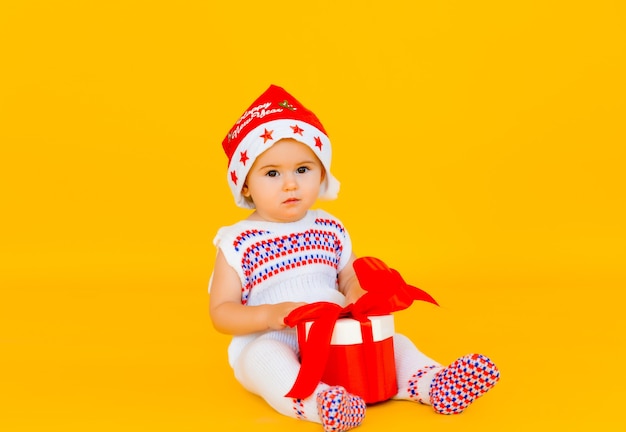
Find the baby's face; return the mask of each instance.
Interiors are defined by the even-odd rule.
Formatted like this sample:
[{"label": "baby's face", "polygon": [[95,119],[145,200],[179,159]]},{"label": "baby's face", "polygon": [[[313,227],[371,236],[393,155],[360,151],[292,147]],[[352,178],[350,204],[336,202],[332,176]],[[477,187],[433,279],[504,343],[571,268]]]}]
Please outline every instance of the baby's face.
[{"label": "baby's face", "polygon": [[254,202],[256,209],[253,217],[269,221],[280,222],[292,222],[302,219],[318,198],[320,189],[325,173],[322,163],[308,146],[290,138],[281,140],[257,157],[249,172],[242,190],[242,195]]}]

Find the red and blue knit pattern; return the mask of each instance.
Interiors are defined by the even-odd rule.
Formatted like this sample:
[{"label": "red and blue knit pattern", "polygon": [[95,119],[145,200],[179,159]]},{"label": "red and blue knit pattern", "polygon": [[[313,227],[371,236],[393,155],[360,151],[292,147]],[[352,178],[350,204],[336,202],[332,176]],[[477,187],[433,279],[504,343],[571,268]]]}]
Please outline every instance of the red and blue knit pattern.
[{"label": "red and blue knit pattern", "polygon": [[425,404],[429,401],[424,400],[419,393],[418,383],[422,377],[434,369],[441,367],[436,365],[430,365],[421,369],[410,378],[408,384],[408,394],[410,399],[418,402],[424,404]]},{"label": "red and blue knit pattern", "polygon": [[302,420],[306,420],[307,418],[304,407],[304,400],[299,398],[294,398],[293,401],[293,407],[296,418]]},{"label": "red and blue knit pattern", "polygon": [[232,244],[237,252],[244,248],[242,259],[242,268],[246,281],[242,288],[242,304],[246,304],[251,290],[259,284],[278,274],[312,264],[317,264],[331,267],[335,273],[338,268],[343,249],[341,237],[344,233],[344,228],[334,220],[317,218],[314,224],[320,228],[279,236],[273,236],[271,232],[262,230],[248,230],[241,233]]},{"label": "red and blue knit pattern", "polygon": [[345,431],[359,426],[365,417],[366,405],[362,398],[348,393],[343,387],[335,386],[319,393],[316,397],[318,412],[324,428],[325,432],[336,432]]},{"label": "red and blue knit pattern", "polygon": [[475,400],[484,394],[496,384],[500,376],[498,369],[490,359],[480,354],[463,356],[437,374],[431,386],[430,399],[432,405],[436,412],[443,414],[459,414]]}]

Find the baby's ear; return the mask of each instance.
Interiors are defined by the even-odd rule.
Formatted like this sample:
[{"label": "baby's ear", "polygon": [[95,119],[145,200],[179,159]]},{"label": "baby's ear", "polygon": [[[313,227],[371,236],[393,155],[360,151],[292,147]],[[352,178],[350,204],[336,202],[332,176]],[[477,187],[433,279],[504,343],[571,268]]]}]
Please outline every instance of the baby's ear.
[{"label": "baby's ear", "polygon": [[242,196],[247,197],[245,198],[250,198],[249,187],[248,189],[247,183],[243,183],[245,184],[242,186],[241,192]]}]

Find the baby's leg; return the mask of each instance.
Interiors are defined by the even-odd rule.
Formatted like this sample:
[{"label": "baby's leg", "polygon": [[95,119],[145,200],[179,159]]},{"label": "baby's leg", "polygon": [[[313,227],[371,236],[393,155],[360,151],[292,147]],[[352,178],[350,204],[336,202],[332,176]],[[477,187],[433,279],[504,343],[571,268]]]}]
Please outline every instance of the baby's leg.
[{"label": "baby's leg", "polygon": [[320,383],[312,394],[304,399],[296,399],[285,396],[294,384],[300,368],[300,363],[297,355],[293,348],[286,342],[272,338],[271,334],[260,337],[247,345],[240,355],[235,365],[235,377],[249,391],[260,396],[272,407],[281,414],[303,420],[321,423],[326,431],[343,431],[348,430],[359,425],[363,419],[365,411],[365,405],[361,398],[349,394],[342,387],[333,387]]},{"label": "baby's leg", "polygon": [[475,400],[483,395],[496,384],[499,379],[500,374],[494,363],[485,356],[478,354],[472,354],[461,357],[447,367],[443,367],[420,352],[410,340],[404,336],[396,334],[394,338],[394,346],[396,353],[396,365],[399,391],[395,398],[412,400],[433,406],[435,411],[442,414],[459,414]]},{"label": "baby's leg", "polygon": [[394,334],[394,346],[397,378],[398,384],[398,392],[394,399],[401,399],[417,401],[426,404],[430,404],[429,391],[430,393],[430,385],[436,373],[442,370],[442,366],[418,350],[414,343],[408,338],[401,334]]}]

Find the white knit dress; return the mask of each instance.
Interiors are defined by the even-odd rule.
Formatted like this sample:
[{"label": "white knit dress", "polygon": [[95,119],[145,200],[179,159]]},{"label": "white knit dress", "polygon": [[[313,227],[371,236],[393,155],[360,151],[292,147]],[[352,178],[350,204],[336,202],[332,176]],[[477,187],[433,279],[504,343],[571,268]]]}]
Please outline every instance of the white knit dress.
[{"label": "white knit dress", "polygon": [[[300,221],[288,223],[243,220],[233,225],[220,228],[213,242],[222,252],[227,262],[237,273],[241,282],[241,303],[250,306],[283,302],[304,302],[309,303],[324,301],[344,306],[345,298],[338,290],[337,275],[347,264],[352,254],[352,245],[350,237],[341,221],[323,210],[310,210]],[[284,396],[294,383],[300,367],[296,330],[288,328],[280,331],[268,331],[233,337],[228,350],[228,358],[238,380],[248,390],[263,397],[272,407],[283,414],[320,423],[315,404],[315,394],[329,387],[321,382],[311,397],[304,400],[295,400]],[[395,334],[394,343],[399,390],[397,398],[410,399],[408,383],[417,370],[429,365],[440,365],[421,353],[405,336]]]}]

